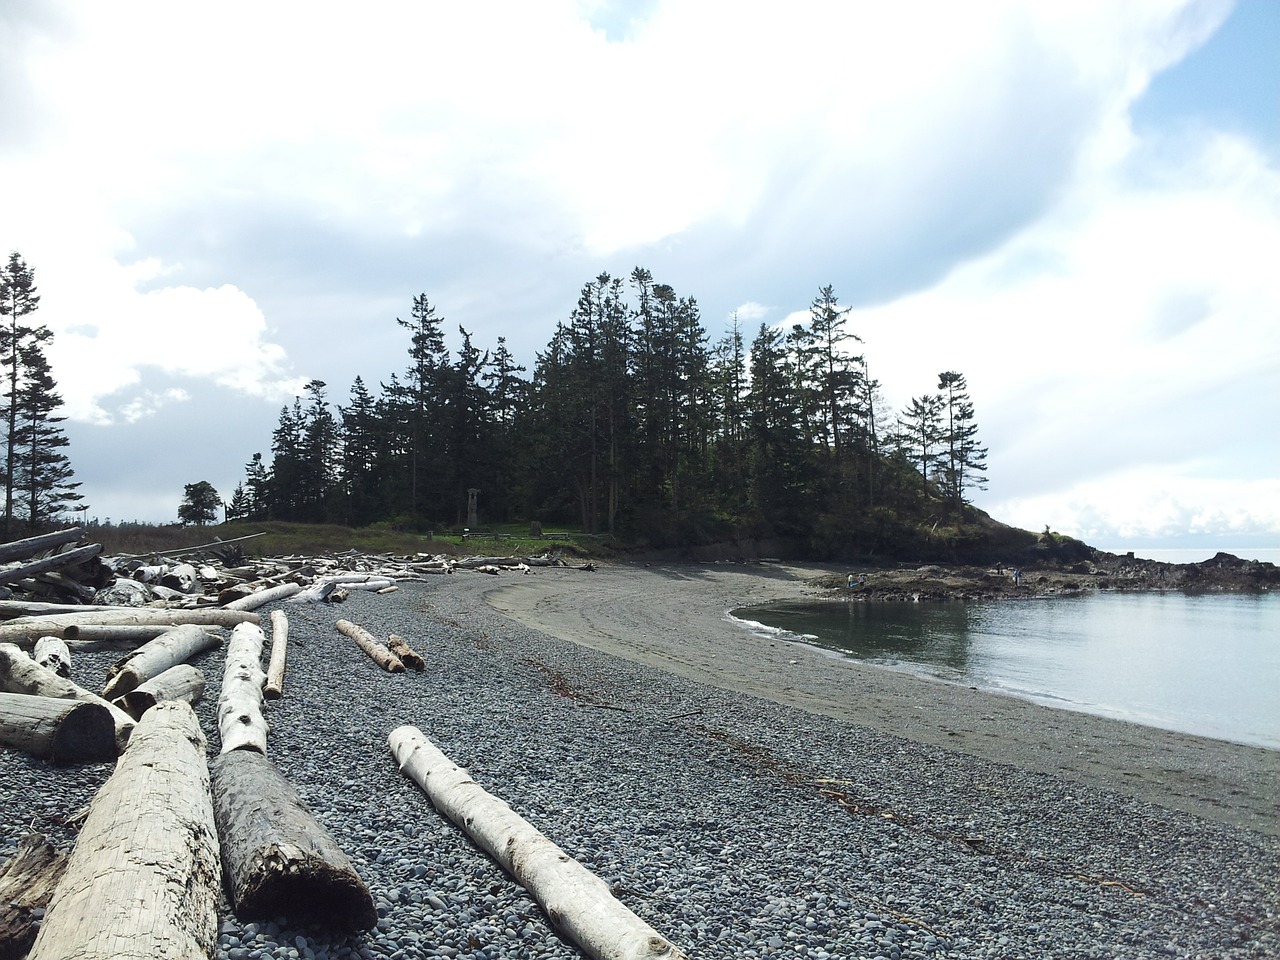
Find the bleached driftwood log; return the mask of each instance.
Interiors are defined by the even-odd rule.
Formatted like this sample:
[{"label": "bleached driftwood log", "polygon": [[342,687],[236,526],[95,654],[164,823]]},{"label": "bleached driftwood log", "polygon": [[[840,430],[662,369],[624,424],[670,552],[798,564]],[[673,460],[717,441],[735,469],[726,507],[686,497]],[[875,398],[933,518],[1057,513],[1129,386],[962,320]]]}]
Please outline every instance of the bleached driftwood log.
[{"label": "bleached driftwood log", "polygon": [[103,690],[103,698],[116,699],[123,696],[147,680],[180,663],[184,663],[196,655],[221,645],[223,639],[197,625],[187,624],[174,627],[136,649],[121,659],[108,670],[106,684]]},{"label": "bleached driftwood log", "polygon": [[270,616],[272,628],[272,646],[263,694],[265,699],[271,700],[278,699],[283,695],[283,680],[286,667],[288,633],[289,627],[286,614],[280,610],[273,610]]},{"label": "bleached driftwood log", "polygon": [[231,628],[240,622],[260,623],[260,615],[250,611],[228,610],[217,608],[177,609],[147,608],[114,608],[106,612],[77,613],[13,619],[0,625],[0,642],[7,642],[30,648],[38,637],[46,635],[63,636],[67,627],[89,625],[158,625],[171,626],[190,624]]},{"label": "bleached driftwood log", "polygon": [[18,599],[0,600],[0,619],[9,620],[21,617],[35,617],[65,613],[70,610],[77,613],[94,613],[118,611],[118,607],[107,605],[77,605],[70,608],[64,603]]},{"label": "bleached driftwood log", "polygon": [[503,801],[487,793],[424,736],[416,727],[402,726],[390,732],[389,745],[399,767],[423,789],[433,804],[520,883],[541,906],[555,926],[594,960],[688,960],[687,955],[616,899],[606,883],[577,862],[515,812]]},{"label": "bleached driftwood log", "polygon": [[39,921],[35,912],[46,908],[64,872],[66,856],[40,833],[29,833],[20,843],[14,855],[0,870],[0,960],[23,960],[36,936]]},{"label": "bleached driftwood log", "polygon": [[159,581],[161,585],[188,595],[203,591],[195,566],[188,563],[178,563],[160,576]]},{"label": "bleached driftwood log", "polygon": [[[159,636],[171,628],[167,625],[99,625],[86,624],[66,626],[62,631],[64,640],[72,650],[88,650],[114,647],[119,648],[134,649]],[[206,630],[215,630],[215,627],[205,627]]]},{"label": "bleached driftwood log", "polygon": [[314,818],[293,787],[267,758],[250,749],[221,754],[211,762],[214,810],[221,843],[222,864],[236,915],[242,919],[266,918],[282,914],[318,922],[338,929],[369,929],[378,920],[372,896],[343,851]]},{"label": "bleached driftwood log", "polygon": [[118,701],[124,710],[136,720],[157,703],[167,700],[182,700],[194,705],[203,697],[205,678],[202,671],[190,664],[182,663],[174,666],[147,680],[126,694]]},{"label": "bleached driftwood log", "polygon": [[71,677],[71,655],[67,643],[61,638],[46,636],[37,640],[32,654],[34,661],[62,677],[67,678]]},{"label": "bleached driftwood log", "polygon": [[286,583],[258,591],[236,600],[224,604],[222,610],[243,611],[253,610],[272,602],[288,598],[304,589],[300,583]]},{"label": "bleached driftwood log", "polygon": [[95,694],[37,664],[14,644],[0,643],[0,691],[95,703],[107,707],[113,719],[117,749],[122,752],[128,743],[135,724],[134,720],[121,709]]},{"label": "bleached driftwood log", "polygon": [[97,762],[116,758],[117,753],[113,720],[109,711],[99,704],[27,694],[0,692],[0,743],[58,764]]},{"label": "bleached driftwood log", "polygon": [[425,661],[408,643],[404,637],[396,634],[389,634],[387,646],[391,653],[400,659],[404,666],[419,672],[425,669]]},{"label": "bleached driftwood log", "polygon": [[348,600],[349,592],[332,582],[322,582],[313,584],[289,598],[289,603],[340,603]]},{"label": "bleached driftwood log", "polygon": [[261,664],[261,657],[265,636],[261,628],[252,624],[240,624],[233,629],[227,649],[225,669],[218,706],[218,722],[223,754],[239,749],[253,749],[265,755],[268,726],[262,712],[264,674]]},{"label": "bleached driftwood log", "polygon": [[336,629],[354,640],[359,647],[376,663],[386,671],[394,673],[403,672],[405,668],[403,662],[397,657],[373,635],[363,628],[344,619],[339,619],[335,624]]},{"label": "bleached driftwood log", "polygon": [[145,715],[130,746],[94,800],[28,960],[153,960],[158,957],[189,958],[213,956],[216,945],[220,867],[203,733],[191,706],[179,700],[159,704]]}]

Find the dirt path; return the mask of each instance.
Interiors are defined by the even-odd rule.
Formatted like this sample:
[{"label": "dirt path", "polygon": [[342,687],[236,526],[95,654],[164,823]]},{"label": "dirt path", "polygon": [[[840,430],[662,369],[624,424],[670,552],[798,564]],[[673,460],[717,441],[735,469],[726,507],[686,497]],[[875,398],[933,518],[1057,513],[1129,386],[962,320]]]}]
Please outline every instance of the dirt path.
[{"label": "dirt path", "polygon": [[972,755],[1111,789],[1121,794],[1279,836],[1280,753],[1048,707],[1010,697],[864,665],[809,646],[754,636],[727,618],[727,611],[740,606],[823,593],[806,581],[837,572],[834,568],[794,565],[673,564],[648,567],[609,564],[591,573],[568,570],[541,570],[532,576],[508,579],[485,594],[490,604],[516,621],[555,636],[710,685],[752,695]]}]

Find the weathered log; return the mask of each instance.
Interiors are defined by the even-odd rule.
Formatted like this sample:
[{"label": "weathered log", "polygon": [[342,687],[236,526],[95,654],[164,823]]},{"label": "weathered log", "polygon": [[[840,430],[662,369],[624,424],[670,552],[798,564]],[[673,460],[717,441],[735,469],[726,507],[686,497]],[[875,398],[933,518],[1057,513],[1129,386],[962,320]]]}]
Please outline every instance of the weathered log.
[{"label": "weathered log", "polygon": [[353,639],[356,643],[371,659],[385,670],[394,673],[403,672],[405,668],[403,662],[375,637],[365,629],[344,619],[338,619],[335,624],[336,629]]},{"label": "weathered log", "polygon": [[416,651],[412,649],[405,638],[396,634],[389,634],[387,646],[390,652],[400,659],[405,667],[421,672],[425,667],[425,661]]},{"label": "weathered log", "polygon": [[211,762],[213,803],[221,847],[223,869],[235,914],[242,919],[270,918],[281,914],[338,929],[369,929],[378,919],[371,895],[344,852],[314,818],[293,787],[267,758],[248,749],[221,754]]},{"label": "weathered log", "polygon": [[280,610],[273,610],[270,616],[272,628],[272,646],[263,694],[265,699],[271,700],[278,699],[283,696],[283,682],[286,666],[288,633],[289,627],[286,614]]},{"label": "weathered log", "polygon": [[84,537],[84,531],[78,526],[50,533],[0,544],[0,563],[7,563],[14,560],[27,558],[69,543],[80,542]]},{"label": "weathered log", "polygon": [[338,603],[345,602],[349,595],[348,591],[331,582],[317,582],[288,598],[290,603]]},{"label": "weathered log", "polygon": [[399,767],[423,789],[435,807],[465,832],[523,886],[546,913],[555,926],[595,960],[688,960],[687,955],[614,898],[608,884],[583,867],[516,813],[504,801],[487,793],[435,746],[416,727],[403,726],[392,731],[388,742]]},{"label": "weathered log", "polygon": [[19,599],[0,600],[0,619],[9,620],[20,617],[34,617],[72,612],[79,613],[94,613],[118,611],[118,607],[106,605],[77,605],[70,607],[64,603],[59,603]]},{"label": "weathered log", "polygon": [[[171,629],[171,625],[106,625],[84,624],[67,626],[62,631],[64,640],[71,649],[95,649],[94,645],[105,647],[113,644],[132,649],[138,647]],[[216,630],[216,627],[203,627],[207,630]]]},{"label": "weathered log", "polygon": [[158,579],[160,585],[188,595],[203,591],[195,567],[188,563],[180,563],[173,566]]},{"label": "weathered log", "polygon": [[255,612],[209,608],[181,610],[154,608],[114,608],[110,611],[86,613],[73,613],[35,617],[22,617],[0,624],[0,642],[14,643],[30,648],[37,638],[44,635],[63,636],[67,627],[89,625],[157,625],[172,626],[189,624],[230,628],[241,622],[260,623],[260,615]]},{"label": "weathered log", "polygon": [[91,544],[37,560],[15,564],[0,568],[0,583],[14,583],[37,574],[85,562],[97,556],[102,550],[102,544]]},{"label": "weathered log", "polygon": [[147,680],[180,663],[186,662],[196,655],[221,645],[222,639],[197,625],[187,624],[174,627],[128,654],[109,669],[102,696],[107,699],[116,699],[123,696]]},{"label": "weathered log", "polygon": [[265,755],[268,726],[262,712],[264,673],[261,666],[261,656],[265,635],[260,627],[250,624],[240,624],[233,630],[227,650],[225,669],[218,706],[218,721],[223,753],[249,748]]},{"label": "weathered log", "polygon": [[33,658],[35,662],[51,670],[61,677],[67,678],[71,677],[71,654],[66,642],[61,638],[46,636],[38,639],[33,650]]},{"label": "weathered log", "polygon": [[269,603],[288,598],[302,590],[302,585],[297,583],[285,583],[276,586],[261,590],[223,605],[222,609],[246,611],[256,609]]},{"label": "weathered log", "polygon": [[110,702],[45,668],[35,663],[14,644],[0,643],[0,691],[95,703],[108,708],[113,720],[117,750],[123,752],[128,743],[135,724],[134,719]]},{"label": "weathered log", "polygon": [[157,703],[167,700],[182,700],[194,705],[202,698],[205,685],[205,677],[200,669],[186,663],[174,666],[147,680],[123,696],[118,702],[122,704],[124,710],[136,720]]},{"label": "weathered log", "polygon": [[168,701],[150,709],[139,724],[133,742],[93,802],[28,960],[151,960],[158,957],[212,957],[216,948],[220,862],[209,787],[204,736],[193,710],[183,701]]},{"label": "weathered log", "polygon": [[40,833],[29,833],[20,843],[14,855],[0,870],[0,960],[22,960],[27,954],[37,934],[39,918],[35,912],[45,910],[64,872],[67,857]]},{"label": "weathered log", "polygon": [[114,725],[110,712],[99,704],[34,695],[0,692],[0,743],[58,764],[88,763],[114,759],[117,754]]}]

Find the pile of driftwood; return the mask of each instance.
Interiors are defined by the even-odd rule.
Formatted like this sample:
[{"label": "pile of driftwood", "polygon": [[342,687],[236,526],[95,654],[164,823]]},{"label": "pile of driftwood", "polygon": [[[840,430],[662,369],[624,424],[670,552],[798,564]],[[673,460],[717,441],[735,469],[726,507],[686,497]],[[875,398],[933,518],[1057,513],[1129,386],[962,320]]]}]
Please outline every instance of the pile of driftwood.
[{"label": "pile of driftwood", "polygon": [[[349,557],[316,561],[272,560],[248,564],[104,562],[96,545],[78,546],[78,529],[0,546],[0,579],[9,593],[0,605],[0,703],[0,746],[22,750],[56,764],[119,760],[85,814],[75,846],[67,856],[33,833],[0,871],[0,960],[214,955],[219,889],[224,886],[241,920],[283,915],[347,930],[369,929],[378,921],[373,898],[342,849],[317,822],[290,783],[267,758],[269,726],[263,714],[263,701],[283,696],[289,621],[281,608],[269,613],[272,638],[268,667],[262,667],[266,637],[257,608],[277,601],[337,601],[350,589],[391,590],[404,579],[468,568],[488,573],[562,564],[552,558],[444,560]],[[500,801],[479,788],[415,729],[393,731],[389,744],[395,760],[440,809],[528,889],[556,925],[594,958],[682,958],[684,954],[614,899],[609,889]],[[189,660],[221,645],[229,628],[216,720],[222,751],[208,762],[205,735],[192,707],[204,694],[205,676]],[[357,624],[340,619],[335,626],[389,673],[424,669],[426,663],[402,636],[379,639]],[[106,671],[98,694],[77,682],[74,654],[78,648],[122,645],[128,651]],[[101,603],[127,581],[149,589],[146,602]],[[60,604],[32,598],[51,590],[75,599]]]}]

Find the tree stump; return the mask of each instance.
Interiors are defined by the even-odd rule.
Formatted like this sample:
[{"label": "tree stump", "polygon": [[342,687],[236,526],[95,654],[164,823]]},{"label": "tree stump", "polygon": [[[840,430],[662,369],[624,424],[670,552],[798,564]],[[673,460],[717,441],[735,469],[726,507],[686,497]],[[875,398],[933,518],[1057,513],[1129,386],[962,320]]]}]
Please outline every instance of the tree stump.
[{"label": "tree stump", "polygon": [[405,667],[421,672],[425,669],[425,661],[416,651],[412,649],[405,638],[396,634],[389,634],[387,646],[390,652],[401,660]]},{"label": "tree stump", "polygon": [[161,703],[145,714],[117,768],[94,799],[28,960],[143,960],[213,956],[216,947],[220,872],[203,733],[191,707],[180,700]]},{"label": "tree stump", "polygon": [[222,863],[233,908],[240,919],[267,918],[281,914],[338,929],[370,929],[378,919],[371,895],[345,854],[314,818],[293,787],[267,758],[253,750],[245,749],[222,754],[211,761],[214,812],[221,842]]}]

